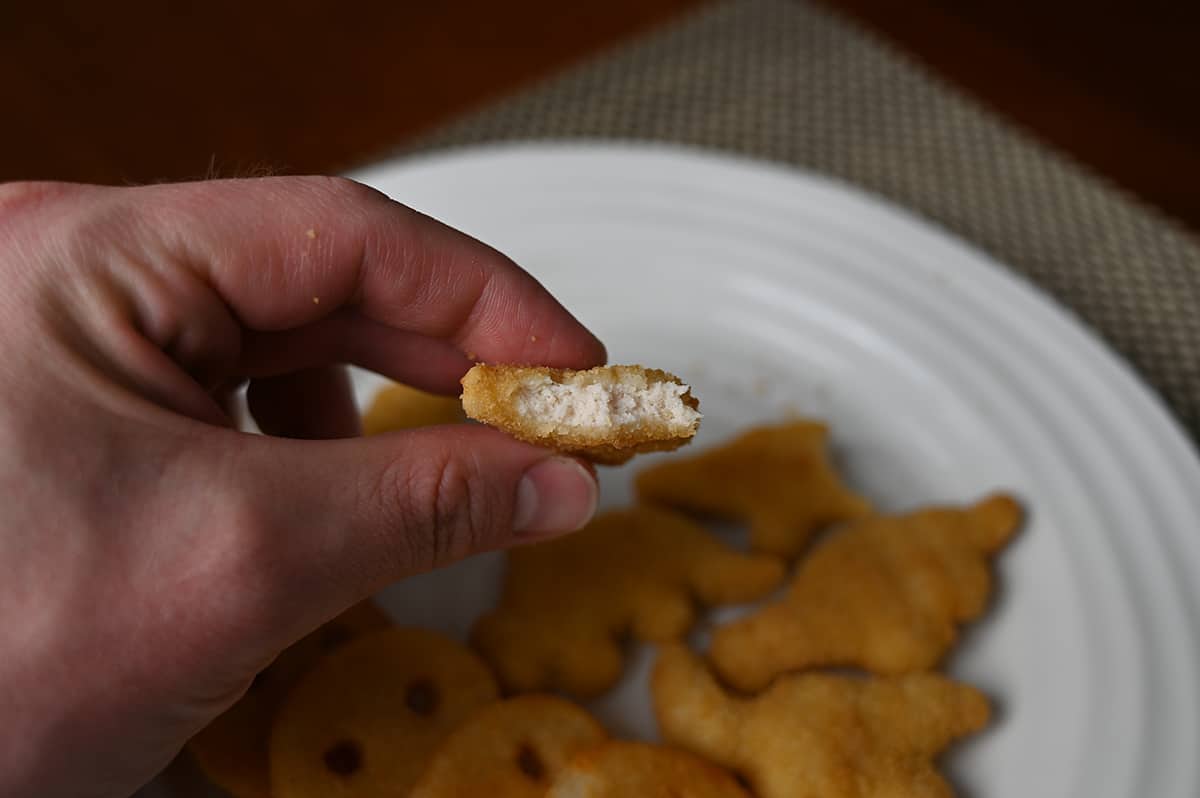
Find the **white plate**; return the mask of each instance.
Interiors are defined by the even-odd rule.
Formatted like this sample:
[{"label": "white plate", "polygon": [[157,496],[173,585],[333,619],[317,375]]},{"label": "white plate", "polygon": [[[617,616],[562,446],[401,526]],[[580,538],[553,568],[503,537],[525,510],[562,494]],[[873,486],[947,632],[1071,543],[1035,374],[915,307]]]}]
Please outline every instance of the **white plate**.
[{"label": "white plate", "polygon": [[[993,261],[908,214],[839,184],[781,167],[660,147],[535,145],[474,150],[380,166],[355,177],[499,248],[533,273],[608,344],[611,362],[642,362],[675,371],[693,384],[706,416],[697,446],[712,444],[746,425],[798,410],[832,422],[836,449],[854,484],[887,509],[937,501],[967,501],[997,487],[1016,491],[1033,513],[1019,540],[1000,557],[1001,592],[987,619],[974,626],[950,663],[951,673],[985,688],[1000,709],[994,727],[947,756],[946,766],[965,796],[1008,796],[1196,798],[1200,791],[1200,461],[1162,405],[1119,360],[1062,310]],[[461,638],[497,590],[500,559],[487,556],[395,586],[381,597],[401,620],[443,629]],[[622,686],[596,707],[618,734],[654,736],[643,677],[651,657],[643,649]],[[611,506],[629,499],[629,469],[604,473],[604,500]],[[362,397],[373,383],[358,376]]]}]

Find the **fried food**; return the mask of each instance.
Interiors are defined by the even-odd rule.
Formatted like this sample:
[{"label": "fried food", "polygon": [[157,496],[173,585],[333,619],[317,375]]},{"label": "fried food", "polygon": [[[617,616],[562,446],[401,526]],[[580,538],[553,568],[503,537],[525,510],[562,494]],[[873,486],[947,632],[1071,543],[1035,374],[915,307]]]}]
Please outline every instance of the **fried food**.
[{"label": "fried food", "polygon": [[681,749],[635,742],[613,740],[578,753],[560,774],[545,794],[546,798],[626,798],[631,795],[640,798],[750,798],[730,773],[699,757]]},{"label": "fried food", "polygon": [[260,673],[245,695],[236,703],[190,740],[187,747],[201,769],[211,781],[237,798],[270,798],[269,779],[268,740],[277,711],[289,691],[317,660],[350,640],[391,626],[391,619],[374,602],[364,601],[341,614],[281,653],[275,661]]},{"label": "fried food", "polygon": [[604,366],[582,371],[521,366],[480,364],[472,368],[463,378],[462,406],[469,417],[500,429],[521,440],[609,465],[624,463],[637,453],[675,449],[691,441],[700,424],[699,402],[676,376],[663,371],[635,366]]},{"label": "fried food", "polygon": [[779,673],[813,666],[830,665],[857,666],[877,673],[894,674],[928,669],[934,666],[955,641],[958,624],[979,616],[985,608],[991,589],[989,558],[1011,539],[1021,522],[1021,508],[1011,496],[997,495],[966,508],[935,507],[899,516],[874,516],[835,531],[800,564],[783,599],[715,631],[710,656],[719,674],[732,686],[749,691],[762,689]]},{"label": "fried food", "polygon": [[402,384],[394,383],[384,387],[377,392],[362,418],[363,434],[370,435],[419,427],[458,423],[466,420],[461,404],[457,398],[431,394]]},{"label": "fried food", "polygon": [[845,487],[826,457],[828,427],[814,421],[794,421],[780,425],[753,428],[724,445],[689,457],[664,462],[640,472],[635,480],[639,499],[695,513],[748,523],[752,548],[791,558],[799,553],[813,532],[827,525],[862,517],[871,510],[868,502]]},{"label": "fried food", "polygon": [[658,641],[679,639],[694,621],[693,598],[710,605],[745,602],[761,597],[782,582],[783,564],[773,556],[746,554],[731,550],[698,524],[669,510],[642,506],[602,514],[581,531],[563,538],[510,550],[503,592],[496,610],[478,620],[471,636],[476,647],[493,666],[507,689],[516,693],[557,688],[579,697],[593,697],[615,684],[624,668],[620,639],[628,633],[641,640]]},{"label": "fried food", "polygon": [[696,752],[743,775],[759,798],[951,798],[952,790],[934,767],[933,759],[954,740],[984,728],[991,713],[986,698],[974,688],[930,672],[867,678],[815,673],[790,674],[777,680],[767,691],[753,698],[738,698],[725,692],[695,655],[682,646],[672,645],[663,649],[652,676],[652,690],[658,723],[666,740]]},{"label": "fried food", "polygon": [[483,662],[465,647],[434,632],[413,628],[394,628],[356,639],[322,660],[290,693],[278,713],[269,742],[272,798],[301,798],[406,796],[434,750],[453,729],[478,708],[498,698],[494,679]]},{"label": "fried food", "polygon": [[541,798],[575,752],[602,742],[608,737],[600,724],[584,709],[562,698],[543,694],[529,694],[486,705],[463,722],[441,745],[410,794],[410,798],[475,798],[486,795],[495,798]]}]

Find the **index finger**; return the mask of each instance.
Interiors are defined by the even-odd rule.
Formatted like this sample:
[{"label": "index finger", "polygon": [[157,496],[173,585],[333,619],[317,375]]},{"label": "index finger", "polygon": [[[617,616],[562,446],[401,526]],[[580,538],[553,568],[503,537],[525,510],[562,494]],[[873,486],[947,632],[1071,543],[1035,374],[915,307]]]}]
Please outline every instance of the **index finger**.
[{"label": "index finger", "polygon": [[294,330],[348,309],[377,324],[365,326],[381,336],[390,330],[447,341],[473,360],[541,364],[578,369],[604,362],[604,346],[534,279],[503,254],[470,237],[354,181],[341,178],[283,177],[168,185],[137,189],[155,195],[146,203],[152,227],[167,250],[199,270],[247,329],[271,332]]}]

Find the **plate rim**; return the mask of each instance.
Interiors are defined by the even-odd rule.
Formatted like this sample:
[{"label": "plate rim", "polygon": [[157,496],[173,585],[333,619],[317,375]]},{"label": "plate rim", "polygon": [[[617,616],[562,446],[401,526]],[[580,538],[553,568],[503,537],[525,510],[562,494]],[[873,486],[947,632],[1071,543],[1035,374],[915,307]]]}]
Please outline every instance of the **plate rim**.
[{"label": "plate rim", "polygon": [[1187,464],[1200,481],[1200,441],[1195,440],[1159,392],[1132,363],[1105,339],[1103,334],[1066,303],[980,245],[943,226],[937,221],[892,199],[838,177],[788,163],[720,149],[655,140],[583,137],[496,141],[479,144],[466,144],[410,154],[366,164],[344,174],[358,182],[379,181],[397,173],[436,170],[461,162],[481,162],[527,157],[577,158],[582,157],[697,160],[710,165],[747,171],[767,180],[800,179],[854,202],[873,207],[920,229],[922,234],[964,254],[971,270],[995,280],[1021,295],[1022,300],[1033,303],[1046,319],[1070,333],[1137,392],[1137,401],[1146,403],[1156,423],[1165,426]]}]

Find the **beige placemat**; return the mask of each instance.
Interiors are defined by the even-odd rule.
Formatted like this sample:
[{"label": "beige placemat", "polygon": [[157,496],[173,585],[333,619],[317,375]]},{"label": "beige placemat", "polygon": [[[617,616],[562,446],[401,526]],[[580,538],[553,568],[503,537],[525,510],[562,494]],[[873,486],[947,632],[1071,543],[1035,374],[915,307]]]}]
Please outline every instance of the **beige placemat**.
[{"label": "beige placemat", "polygon": [[716,4],[448,126],[404,151],[411,152],[502,140],[595,137],[678,142],[784,162],[849,181],[899,203],[985,249],[1053,294],[1125,356],[1160,393],[1196,438],[1200,440],[1200,242],[1160,214],[1119,191],[964,97],[885,43],[844,20],[802,2],[782,0],[741,0]]}]

